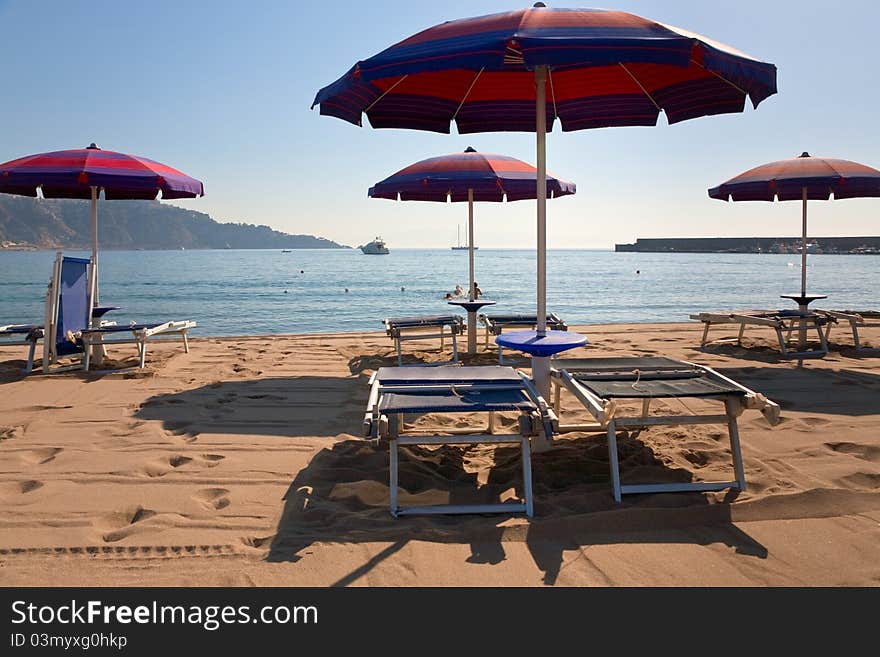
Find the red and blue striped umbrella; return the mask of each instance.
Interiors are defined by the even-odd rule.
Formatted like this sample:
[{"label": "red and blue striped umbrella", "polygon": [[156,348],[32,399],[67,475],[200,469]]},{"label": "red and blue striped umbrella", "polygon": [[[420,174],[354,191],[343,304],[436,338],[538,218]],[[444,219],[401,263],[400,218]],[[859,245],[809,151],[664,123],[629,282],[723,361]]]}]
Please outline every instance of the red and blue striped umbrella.
[{"label": "red and blue striped umbrella", "polygon": [[[371,187],[368,193],[370,197],[406,201],[410,200],[444,202],[475,201],[486,201],[495,202],[533,199],[537,197],[537,169],[529,164],[510,156],[480,153],[470,147],[464,152],[429,158],[410,165]],[[551,197],[575,194],[576,185],[548,175],[546,182],[547,195]]]},{"label": "red and blue striped umbrella", "polygon": [[545,66],[546,120],[550,128],[558,117],[564,131],[613,126],[655,125],[662,108],[670,124],[700,116],[743,111],[746,95],[756,105],[776,91],[776,68],[703,36],[621,11],[548,8],[539,3],[533,8],[447,22],[420,32],[357,64],[338,80],[318,92],[313,105],[320,105],[320,112],[361,126],[364,113],[374,128],[405,128],[449,133],[452,120],[460,133],[535,130],[535,73]]},{"label": "red and blue striped umbrella", "polygon": [[[371,187],[368,192],[369,197],[407,201],[468,202],[469,300],[474,301],[474,236],[473,201],[500,202],[533,199],[537,198],[537,169],[529,164],[510,156],[479,153],[470,146],[464,152],[429,158],[408,166]],[[552,198],[576,193],[576,185],[548,175],[546,182],[546,195]],[[475,354],[475,313],[468,311],[468,354]]]},{"label": "red and blue striped umbrella", "polygon": [[88,148],[51,152],[27,156],[0,164],[0,193],[4,193],[34,197],[86,199],[92,199],[92,254],[95,270],[94,305],[98,305],[97,276],[97,199],[102,189],[106,200],[123,199],[156,199],[160,193],[163,199],[193,198],[204,195],[204,188],[201,182],[171,167],[147,158],[99,149],[93,142]]},{"label": "red and blue striped umbrella", "polygon": [[722,200],[745,201],[802,200],[802,242],[801,297],[806,296],[807,214],[807,200],[827,200],[833,195],[834,199],[869,197],[880,197],[880,171],[871,167],[851,161],[833,158],[811,156],[805,151],[801,156],[761,165],[745,172],[708,191],[709,197]]},{"label": "red and blue striped umbrella", "polygon": [[[536,131],[538,184],[537,209],[537,329],[539,337],[546,333],[546,185],[546,129],[559,119],[564,131],[613,126],[655,125],[662,110],[670,124],[706,115],[741,112],[748,96],[754,106],[776,92],[776,67],[694,33],[623,12],[597,9],[550,9],[540,2],[531,8],[448,22],[426,29],[353,66],[346,74],[317,93],[313,106],[320,105],[320,112],[361,126],[364,113],[374,128],[404,128],[448,133],[454,120],[459,133],[498,131]],[[549,360],[533,358],[533,374],[540,391],[549,395]]]}]

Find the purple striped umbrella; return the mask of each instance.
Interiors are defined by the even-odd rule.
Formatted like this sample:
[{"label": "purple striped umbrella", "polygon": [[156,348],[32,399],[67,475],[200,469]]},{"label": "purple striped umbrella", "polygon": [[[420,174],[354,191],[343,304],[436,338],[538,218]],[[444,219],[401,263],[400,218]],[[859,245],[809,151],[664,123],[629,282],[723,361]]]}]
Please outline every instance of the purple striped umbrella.
[{"label": "purple striped umbrella", "polygon": [[[403,201],[468,202],[469,300],[474,302],[474,236],[473,201],[500,202],[533,199],[537,198],[537,168],[510,156],[479,153],[470,146],[464,152],[425,159],[408,166],[370,188],[367,196]],[[576,193],[576,185],[550,176],[546,181],[546,194],[552,198]],[[476,328],[474,314],[469,311],[468,354],[474,354]]]},{"label": "purple striped umbrella", "polygon": [[805,151],[801,156],[761,165],[745,172],[708,191],[709,197],[722,200],[745,201],[802,200],[802,240],[801,297],[806,297],[807,217],[807,199],[827,200],[833,195],[834,199],[865,197],[880,197],[880,171],[865,165],[846,160],[823,157],[812,157]]},{"label": "purple striped umbrella", "polygon": [[[670,124],[701,116],[743,111],[747,96],[754,106],[776,92],[776,68],[702,36],[624,12],[595,9],[549,9],[539,2],[532,8],[447,22],[424,30],[355,65],[337,81],[319,91],[312,106],[320,105],[320,112],[361,126],[364,113],[375,128],[405,128],[448,133],[454,120],[460,133],[495,131],[535,131],[537,151],[537,311],[539,336],[546,331],[546,129],[559,118],[563,131],[612,126],[655,125],[661,109]],[[533,358],[533,371],[541,392],[549,389],[549,361]]]},{"label": "purple striped umbrella", "polygon": [[92,229],[92,254],[94,274],[93,305],[98,305],[97,268],[98,254],[97,199],[102,189],[106,200],[123,199],[156,199],[160,193],[163,199],[192,198],[205,195],[202,183],[171,167],[143,157],[102,150],[93,143],[88,148],[52,152],[27,156],[0,164],[0,193],[49,198],[91,199]]}]

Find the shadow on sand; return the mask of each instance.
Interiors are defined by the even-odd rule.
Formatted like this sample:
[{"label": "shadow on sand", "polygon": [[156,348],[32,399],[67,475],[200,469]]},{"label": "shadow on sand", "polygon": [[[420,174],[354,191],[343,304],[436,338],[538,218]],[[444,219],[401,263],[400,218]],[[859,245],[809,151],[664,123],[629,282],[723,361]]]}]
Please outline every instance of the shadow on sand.
[{"label": "shadow on sand", "polygon": [[[498,564],[506,559],[505,543],[525,542],[547,585],[555,584],[563,563],[564,552],[600,544],[637,543],[722,543],[749,557],[766,558],[767,549],[731,522],[730,502],[737,496],[731,491],[723,503],[711,503],[698,493],[628,496],[621,505],[614,503],[609,489],[607,449],[601,437],[583,435],[562,441],[551,451],[533,455],[536,514],[532,519],[502,515],[431,516],[392,518],[388,506],[388,445],[351,440],[339,442],[320,451],[295,478],[284,498],[284,508],[266,559],[277,562],[294,562],[314,542],[389,542],[389,546],[336,582],[337,587],[351,584],[413,541],[470,545],[469,563]],[[519,448],[482,446],[401,449],[400,466],[400,501],[402,505],[418,504],[494,502],[522,494]],[[668,481],[692,481],[690,472],[665,467],[641,440],[627,436],[620,441],[621,466],[633,475]],[[493,464],[486,481],[479,481],[473,464]]]}]

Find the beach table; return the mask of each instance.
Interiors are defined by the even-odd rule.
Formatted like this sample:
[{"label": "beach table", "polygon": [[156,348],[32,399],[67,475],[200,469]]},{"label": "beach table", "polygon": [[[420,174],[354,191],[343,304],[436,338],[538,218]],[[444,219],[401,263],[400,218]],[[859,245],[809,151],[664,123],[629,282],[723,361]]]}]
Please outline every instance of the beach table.
[{"label": "beach table", "polygon": [[483,307],[491,305],[495,305],[495,301],[481,299],[477,300],[450,300],[446,303],[462,307],[467,313],[467,325],[468,355],[474,355],[476,352],[477,312]]}]

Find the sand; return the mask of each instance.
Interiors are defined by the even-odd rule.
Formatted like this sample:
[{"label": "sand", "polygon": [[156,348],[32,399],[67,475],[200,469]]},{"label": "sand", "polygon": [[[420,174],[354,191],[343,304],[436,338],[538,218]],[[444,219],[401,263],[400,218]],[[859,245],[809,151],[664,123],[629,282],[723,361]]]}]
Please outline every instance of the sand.
[{"label": "sand", "polygon": [[[877,585],[880,581],[880,352],[857,354],[844,330],[832,335],[833,353],[800,369],[776,357],[770,331],[748,330],[745,347],[722,345],[698,350],[699,324],[580,326],[592,342],[579,356],[664,354],[710,365],[782,405],[782,422],[772,428],[758,412],[745,412],[740,423],[748,491],[625,496],[622,505],[612,501],[603,435],[568,433],[549,451],[533,455],[536,516],[391,517],[388,511],[387,450],[359,439],[369,374],[380,364],[394,364],[392,343],[381,333],[193,339],[190,355],[173,343],[153,348],[145,371],[20,376],[25,347],[0,347],[0,586],[70,585],[517,586],[648,586]],[[520,490],[518,451],[506,446],[413,448],[401,462],[401,502],[437,503],[479,496],[505,498]],[[729,477],[729,451],[720,427],[660,427],[620,440],[624,475],[684,480]],[[562,396],[566,418],[589,419],[572,397]],[[440,357],[409,342],[406,350],[430,361]],[[880,347],[880,328],[864,330],[865,343]],[[494,353],[486,353],[475,362],[494,363]],[[134,356],[121,346],[112,357]]]}]

